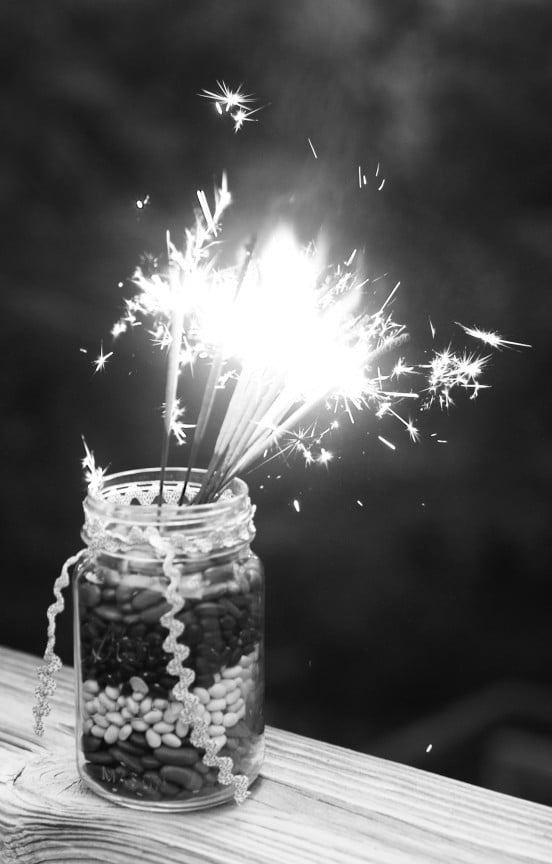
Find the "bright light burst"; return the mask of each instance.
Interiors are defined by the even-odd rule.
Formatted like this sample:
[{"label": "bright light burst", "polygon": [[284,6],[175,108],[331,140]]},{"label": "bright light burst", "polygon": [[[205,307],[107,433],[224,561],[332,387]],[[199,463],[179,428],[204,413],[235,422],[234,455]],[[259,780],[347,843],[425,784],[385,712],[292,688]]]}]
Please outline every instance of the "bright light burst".
[{"label": "bright light burst", "polygon": [[[301,249],[288,229],[281,227],[264,247],[232,267],[215,267],[222,217],[231,200],[225,175],[211,205],[203,190],[198,192],[194,227],[186,231],[184,249],[180,252],[167,236],[168,267],[138,268],[133,280],[138,292],[126,302],[126,313],[114,328],[113,335],[146,322],[153,344],[170,352],[165,418],[166,432],[182,444],[192,428],[192,455],[201,442],[219,391],[229,391],[202,489],[195,500],[199,504],[214,499],[231,479],[257,463],[281,456],[300,456],[306,465],[327,465],[333,456],[325,441],[338,424],[338,416],[345,412],[353,422],[355,413],[369,408],[379,420],[389,414],[403,425],[411,442],[417,442],[421,434],[411,417],[401,416],[400,403],[416,401],[422,409],[436,401],[444,409],[452,405],[455,389],[467,390],[474,399],[484,385],[479,381],[489,358],[472,353],[458,353],[449,348],[434,352],[429,363],[413,364],[401,357],[389,364],[387,355],[406,341],[405,327],[394,320],[390,310],[399,286],[398,282],[382,304],[371,311],[354,265],[355,253],[337,267],[327,265],[323,251],[313,244]],[[180,372],[201,362],[211,367],[197,424],[183,423],[184,410],[177,396]],[[220,84],[220,94],[206,92],[221,111],[230,112],[253,98]],[[472,327],[463,330],[496,348],[511,342]],[[418,388],[397,387],[397,380],[417,378]],[[378,439],[393,451],[397,446],[380,434]],[[318,420],[303,425],[316,408]],[[108,357],[101,352],[98,368],[103,368]],[[333,414],[333,419],[322,424],[323,413]]]}]

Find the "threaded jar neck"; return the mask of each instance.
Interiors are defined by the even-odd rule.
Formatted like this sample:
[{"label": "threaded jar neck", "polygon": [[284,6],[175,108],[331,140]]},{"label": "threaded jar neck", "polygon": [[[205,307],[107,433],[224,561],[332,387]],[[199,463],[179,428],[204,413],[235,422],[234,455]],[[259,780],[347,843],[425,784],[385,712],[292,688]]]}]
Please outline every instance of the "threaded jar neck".
[{"label": "threaded jar neck", "polygon": [[172,548],[179,559],[192,560],[230,554],[249,544],[255,535],[253,520],[254,510],[249,497],[247,485],[240,479],[234,479],[216,502],[196,505],[191,503],[200,487],[205,472],[201,469],[192,469],[186,493],[187,503],[179,504],[187,473],[187,468],[171,468],[166,470],[163,488],[163,503],[159,504],[160,471],[157,467],[135,471],[123,472],[106,476],[100,489],[89,493],[83,504],[85,519],[81,536],[92,551],[124,556],[137,549],[145,556],[157,559],[167,554],[167,549]]}]

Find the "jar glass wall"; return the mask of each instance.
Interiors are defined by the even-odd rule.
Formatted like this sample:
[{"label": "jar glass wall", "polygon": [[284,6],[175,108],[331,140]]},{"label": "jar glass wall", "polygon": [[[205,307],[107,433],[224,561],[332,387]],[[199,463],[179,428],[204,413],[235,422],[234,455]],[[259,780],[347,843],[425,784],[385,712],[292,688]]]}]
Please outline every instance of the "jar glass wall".
[{"label": "jar glass wall", "polygon": [[[130,472],[105,478],[102,491],[86,499],[83,536],[90,548],[75,572],[75,663],[77,679],[77,756],[80,775],[95,792],[127,806],[180,810],[205,807],[231,799],[236,790],[226,768],[252,782],[259,773],[263,754],[263,621],[264,583],[262,565],[248,546],[253,535],[252,509],[244,482],[236,480],[217,503],[202,505],[178,505],[186,470],[173,469],[166,473],[163,507],[158,505],[159,478],[156,471]],[[166,650],[171,602],[166,598],[170,580],[184,602],[175,617],[184,668],[194,672],[187,691],[195,697],[193,718],[183,712],[177,667],[171,667],[172,654]],[[189,486],[192,496],[199,486],[201,472],[194,471]],[[206,749],[225,759],[225,769],[206,753]],[[214,744],[198,746],[198,730]]]}]

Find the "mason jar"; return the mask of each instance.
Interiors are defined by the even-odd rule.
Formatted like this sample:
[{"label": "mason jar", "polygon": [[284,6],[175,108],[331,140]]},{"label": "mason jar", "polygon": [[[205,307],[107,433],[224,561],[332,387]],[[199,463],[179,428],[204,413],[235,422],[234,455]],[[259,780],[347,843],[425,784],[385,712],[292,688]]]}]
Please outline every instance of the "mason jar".
[{"label": "mason jar", "polygon": [[204,472],[192,470],[185,503],[179,504],[187,469],[168,469],[163,484],[163,503],[159,503],[159,469],[114,474],[105,478],[100,491],[90,492],[84,503],[85,520],[82,535],[88,547],[74,576],[75,664],[77,683],[77,759],[80,776],[91,789],[114,802],[129,806],[171,810],[197,809],[245,797],[247,788],[259,774],[264,750],[263,694],[263,640],[264,578],[261,562],[249,547],[254,535],[253,510],[245,483],[236,478],[215,503],[190,505]]}]

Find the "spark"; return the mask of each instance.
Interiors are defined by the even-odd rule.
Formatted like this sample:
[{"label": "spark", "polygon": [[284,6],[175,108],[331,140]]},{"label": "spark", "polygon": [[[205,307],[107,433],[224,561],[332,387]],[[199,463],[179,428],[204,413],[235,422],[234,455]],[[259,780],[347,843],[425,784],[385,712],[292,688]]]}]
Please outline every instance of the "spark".
[{"label": "spark", "polygon": [[88,354],[88,350],[82,347],[80,348],[79,349],[80,353],[87,354]]},{"label": "spark", "polygon": [[246,121],[252,122],[252,115],[258,112],[261,108],[252,109],[247,107],[256,101],[255,95],[243,93],[241,84],[236,90],[232,90],[224,81],[217,81],[218,91],[203,90],[200,95],[210,100],[214,101],[216,111],[221,116],[228,113],[234,123],[234,131],[238,132]]},{"label": "spark", "polygon": [[395,445],[380,435],[378,435],[378,439],[389,448],[394,451],[395,449],[396,451],[396,445]]},{"label": "spark", "polygon": [[385,184],[386,180],[386,178],[383,178],[377,190],[378,192],[382,190]]},{"label": "spark", "polygon": [[141,210],[145,208],[149,203],[150,202],[150,198],[149,194],[147,195],[146,195],[144,199],[137,199],[135,203],[137,209]]},{"label": "spark", "polygon": [[357,503],[359,507],[363,508],[364,506],[363,502],[359,499],[357,499],[356,502]]},{"label": "spark", "polygon": [[95,367],[95,374],[100,371],[104,370],[108,359],[114,355],[112,351],[105,354],[103,352],[103,343],[101,343],[100,353],[96,359],[92,362]]},{"label": "spark", "polygon": [[507,340],[502,337],[495,331],[486,331],[477,327],[469,328],[458,322],[456,322],[464,331],[468,335],[481,341],[491,347],[499,349],[503,347],[518,347],[531,348],[532,346],[528,344]]},{"label": "spark", "polygon": [[429,744],[426,748],[426,753],[427,753],[431,752],[433,744]]},{"label": "spark", "polygon": [[[186,430],[195,428],[195,424],[187,424],[182,421],[185,414],[185,408],[181,405],[180,400],[175,399],[171,407],[170,431],[174,436],[178,445],[182,445],[187,441]],[[166,411],[166,406],[164,406],[164,411]]]},{"label": "spark", "polygon": [[307,138],[307,139],[312,152],[315,159],[318,159],[318,156],[310,137]]},{"label": "spark", "polygon": [[297,513],[299,513],[301,509],[299,500],[298,499],[294,499],[293,502],[293,506]]},{"label": "spark", "polygon": [[436,332],[435,328],[431,320],[431,318],[428,319],[431,333],[433,339],[435,338]]},{"label": "spark", "polygon": [[111,329],[111,334],[113,339],[117,339],[121,335],[126,332],[128,325],[126,321],[121,319],[116,322]]},{"label": "spark", "polygon": [[358,180],[359,188],[362,189],[362,170],[360,164],[358,167]]},{"label": "spark", "polygon": [[81,436],[85,452],[85,456],[82,458],[81,463],[85,473],[84,475],[90,494],[96,494],[101,490],[106,470],[96,465],[93,452],[89,448],[83,435]]}]

